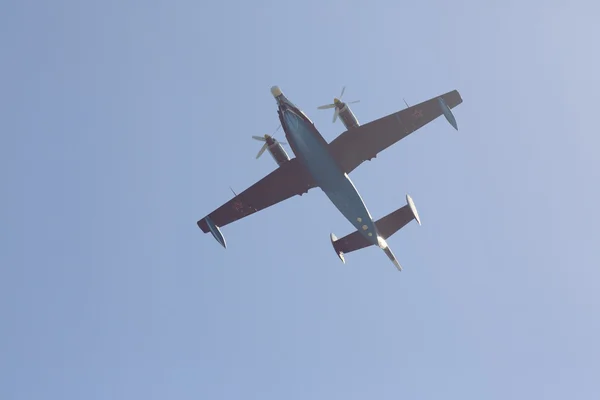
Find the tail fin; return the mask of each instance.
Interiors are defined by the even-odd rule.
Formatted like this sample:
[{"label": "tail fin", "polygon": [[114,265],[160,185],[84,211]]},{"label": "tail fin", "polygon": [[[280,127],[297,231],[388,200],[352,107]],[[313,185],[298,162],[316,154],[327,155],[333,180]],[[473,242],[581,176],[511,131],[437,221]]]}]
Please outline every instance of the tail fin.
[{"label": "tail fin", "polygon": [[[412,198],[408,195],[406,195],[407,204],[393,212],[378,220],[375,224],[379,233],[379,246],[399,270],[403,270],[385,240],[390,237],[407,224],[414,219],[421,226],[420,218]],[[356,231],[338,240],[332,232],[331,237],[332,244],[339,258],[345,263],[345,259],[344,254],[370,246],[371,244],[360,232]]]},{"label": "tail fin", "polygon": [[390,247],[386,245],[386,246],[382,248],[384,252],[393,263],[398,270],[401,271],[402,271],[402,267],[401,266],[397,260]]},{"label": "tail fin", "polygon": [[377,241],[378,239],[378,244],[379,248],[381,248],[387,256],[393,263],[396,268],[400,271],[402,271],[402,267],[401,266],[397,260],[391,249],[383,237],[379,236],[378,235]]}]

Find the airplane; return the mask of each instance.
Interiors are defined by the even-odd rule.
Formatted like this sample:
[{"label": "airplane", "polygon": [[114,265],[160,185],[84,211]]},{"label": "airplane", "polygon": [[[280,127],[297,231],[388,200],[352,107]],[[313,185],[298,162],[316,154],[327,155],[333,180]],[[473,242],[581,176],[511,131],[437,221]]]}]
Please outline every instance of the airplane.
[{"label": "airplane", "polygon": [[[271,135],[265,134],[263,137],[259,136],[252,136],[252,138],[256,140],[265,142],[257,154],[256,159],[258,159],[267,149],[272,157],[280,167],[281,164],[290,160],[290,157],[282,146],[288,144],[285,142],[280,142]],[[275,134],[280,127],[282,126],[280,125],[275,132]]]},{"label": "airplane", "polygon": [[317,109],[328,109],[335,108],[332,122],[335,123],[338,116],[347,130],[360,126],[359,122],[354,114],[348,106],[348,104],[352,104],[360,102],[360,100],[353,101],[349,102],[342,102],[341,100],[345,91],[346,87],[344,86],[339,97],[340,98],[334,98],[334,103],[317,107]]},{"label": "airplane", "polygon": [[347,220],[355,227],[355,231],[339,239],[331,232],[330,237],[334,250],[341,261],[345,263],[344,254],[371,246],[376,246],[382,249],[398,270],[403,271],[401,266],[385,240],[414,219],[420,225],[421,221],[411,196],[406,196],[407,204],[377,221],[373,219],[355,186],[348,175],[365,161],[374,159],[382,151],[442,115],[457,130],[456,121],[451,110],[463,101],[458,91],[454,90],[344,132],[328,144],[305,113],[287,98],[278,86],[272,86],[271,92],[276,101],[278,115],[290,147],[296,157],[283,162],[272,172],[239,194],[234,193],[234,197],[196,223],[204,233],[209,233],[226,249],[227,245],[220,228],[297,195],[301,196],[313,188],[319,187]]}]

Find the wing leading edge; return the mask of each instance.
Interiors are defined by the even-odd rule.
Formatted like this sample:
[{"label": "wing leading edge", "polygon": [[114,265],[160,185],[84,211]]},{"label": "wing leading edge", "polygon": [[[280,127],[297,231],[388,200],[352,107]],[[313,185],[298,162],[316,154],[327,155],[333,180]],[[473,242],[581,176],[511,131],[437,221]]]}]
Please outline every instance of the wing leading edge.
[{"label": "wing leading edge", "polygon": [[[458,91],[454,90],[397,112],[344,132],[329,144],[330,153],[338,162],[340,166],[346,173],[350,173],[363,162],[373,158],[382,151],[445,113],[443,108],[445,104],[451,109],[462,103],[462,99]],[[453,125],[456,129],[455,120]]]},{"label": "wing leading edge", "polygon": [[207,216],[218,228],[248,216],[296,195],[301,195],[316,186],[307,170],[295,158],[284,163],[278,168],[203,218],[197,221],[197,225],[205,233],[211,232],[206,220]]}]

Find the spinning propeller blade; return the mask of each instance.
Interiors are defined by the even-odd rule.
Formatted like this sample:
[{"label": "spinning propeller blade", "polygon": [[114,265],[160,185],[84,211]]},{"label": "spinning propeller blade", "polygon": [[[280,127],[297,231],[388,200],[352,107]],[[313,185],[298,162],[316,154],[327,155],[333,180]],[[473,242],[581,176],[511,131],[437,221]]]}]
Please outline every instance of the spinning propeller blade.
[{"label": "spinning propeller blade", "polygon": [[335,104],[327,104],[329,105],[325,105],[317,107],[317,109],[327,109],[334,108],[335,106]]},{"label": "spinning propeller blade", "polygon": [[257,160],[263,153],[264,153],[268,146],[268,145],[266,142],[261,148],[256,157]]},{"label": "spinning propeller blade", "polygon": [[253,139],[260,141],[265,142],[263,146],[261,148],[256,156],[257,160],[267,149],[269,145],[267,141],[269,138],[276,142],[281,144],[283,145],[287,145],[287,143],[285,142],[280,142],[273,138],[273,137],[281,127],[281,125],[279,125],[277,129],[275,131],[271,136],[265,134],[264,136],[252,136]]},{"label": "spinning propeller blade", "polygon": [[360,102],[360,100],[352,101],[344,103],[341,100],[345,92],[346,86],[344,86],[341,91],[341,93],[339,97],[334,99],[334,103],[320,106],[316,108],[321,110],[335,108],[332,122],[335,123],[338,118],[340,108],[343,108],[344,104],[354,104]]}]

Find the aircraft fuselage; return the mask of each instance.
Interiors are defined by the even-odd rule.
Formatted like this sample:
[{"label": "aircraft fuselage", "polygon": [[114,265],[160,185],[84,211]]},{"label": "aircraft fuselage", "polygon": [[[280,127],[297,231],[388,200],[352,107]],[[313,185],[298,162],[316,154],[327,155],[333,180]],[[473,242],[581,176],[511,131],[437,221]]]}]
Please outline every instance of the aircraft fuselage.
[{"label": "aircraft fuselage", "polygon": [[278,114],[288,142],[297,159],[302,163],[312,176],[315,182],[344,216],[371,244],[378,245],[378,233],[374,222],[365,204],[349,176],[343,172],[334,158],[330,155],[327,143],[311,121],[303,112],[287,99],[277,87],[273,87],[272,92],[278,103]]}]

